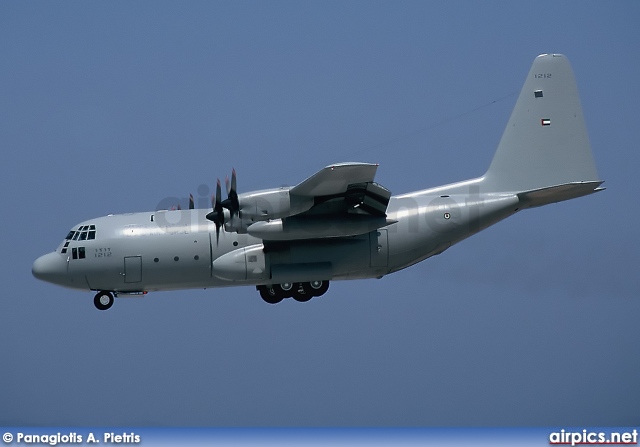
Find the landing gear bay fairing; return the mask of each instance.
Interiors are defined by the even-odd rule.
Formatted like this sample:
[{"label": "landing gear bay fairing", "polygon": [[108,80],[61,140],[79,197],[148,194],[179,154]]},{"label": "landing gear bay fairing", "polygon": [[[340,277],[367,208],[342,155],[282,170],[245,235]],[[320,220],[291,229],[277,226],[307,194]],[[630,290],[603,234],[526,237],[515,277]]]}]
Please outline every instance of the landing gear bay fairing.
[{"label": "landing gear bay fairing", "polygon": [[56,250],[35,260],[31,271],[36,278],[70,288],[96,291],[94,306],[104,311],[112,306],[114,297],[145,294],[152,291],[254,285],[264,301],[274,304],[290,297],[302,302],[327,293],[330,281],[382,277],[445,251],[449,247],[519,211],[603,191],[593,159],[574,77],[568,59],[560,54],[542,54],[535,59],[488,170],[479,178],[395,196],[374,181],[377,165],[365,163],[340,163],[328,166],[297,185],[239,194],[235,170],[223,199],[219,180],[209,209],[195,209],[193,198],[187,210],[155,211],[95,218],[74,226]]}]

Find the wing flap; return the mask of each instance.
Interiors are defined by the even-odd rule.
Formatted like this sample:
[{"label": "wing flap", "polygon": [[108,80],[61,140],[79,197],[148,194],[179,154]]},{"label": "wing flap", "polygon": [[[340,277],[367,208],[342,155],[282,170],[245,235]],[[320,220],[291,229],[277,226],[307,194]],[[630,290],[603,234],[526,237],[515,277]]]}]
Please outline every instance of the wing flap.
[{"label": "wing flap", "polygon": [[375,182],[368,182],[366,183],[352,184],[347,187],[347,191],[345,195],[345,201],[352,206],[356,210],[360,210],[372,215],[379,216],[386,216],[386,211],[391,195],[390,191]]}]

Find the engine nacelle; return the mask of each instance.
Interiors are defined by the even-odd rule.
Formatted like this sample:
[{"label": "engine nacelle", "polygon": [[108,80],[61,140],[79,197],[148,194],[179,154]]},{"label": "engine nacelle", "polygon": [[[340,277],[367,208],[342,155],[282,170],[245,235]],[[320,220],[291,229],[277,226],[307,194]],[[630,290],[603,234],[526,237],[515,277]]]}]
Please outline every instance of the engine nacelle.
[{"label": "engine nacelle", "polygon": [[229,252],[213,261],[213,274],[220,279],[230,281],[261,280],[266,279],[270,276],[266,270],[266,261],[262,244],[257,244]]},{"label": "engine nacelle", "polygon": [[279,241],[343,237],[365,234],[398,221],[382,217],[360,215],[344,216],[339,219],[332,218],[314,217],[309,218],[293,217],[282,219],[277,219],[266,222],[255,222],[246,229],[247,233],[255,237],[266,240],[275,240]]},{"label": "engine nacelle", "polygon": [[313,197],[303,197],[290,194],[290,188],[283,187],[242,194],[239,197],[240,213],[242,220],[257,221],[263,221],[295,215],[308,210],[314,205],[314,201]]}]

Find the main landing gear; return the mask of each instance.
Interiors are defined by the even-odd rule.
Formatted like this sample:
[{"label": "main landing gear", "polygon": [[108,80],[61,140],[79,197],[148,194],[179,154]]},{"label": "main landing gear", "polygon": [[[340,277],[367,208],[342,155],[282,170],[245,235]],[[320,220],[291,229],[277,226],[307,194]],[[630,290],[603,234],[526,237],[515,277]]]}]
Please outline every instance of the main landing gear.
[{"label": "main landing gear", "polygon": [[108,291],[100,291],[95,295],[94,300],[94,304],[98,310],[107,310],[113,305],[114,301],[114,297],[112,293]]},{"label": "main landing gear", "polygon": [[285,283],[270,285],[260,285],[255,287],[264,301],[270,304],[276,304],[280,302],[285,298],[294,298],[296,301],[303,302],[309,301],[311,298],[323,295],[329,289],[329,281],[316,280],[316,281],[297,283]]}]

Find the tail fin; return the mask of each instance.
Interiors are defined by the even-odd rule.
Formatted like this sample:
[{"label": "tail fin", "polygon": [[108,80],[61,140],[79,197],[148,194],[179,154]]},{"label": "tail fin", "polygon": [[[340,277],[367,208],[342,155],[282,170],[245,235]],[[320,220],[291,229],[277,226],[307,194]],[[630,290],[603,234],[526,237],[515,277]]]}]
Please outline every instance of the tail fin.
[{"label": "tail fin", "polygon": [[[542,54],[535,59],[490,166],[484,177],[483,188],[487,191],[517,192],[532,200],[540,196],[537,191],[548,198],[544,202],[549,203],[591,193],[601,189],[588,138],[574,76],[568,58],[558,54]],[[553,196],[557,192],[556,200],[549,200],[549,195]]]}]

